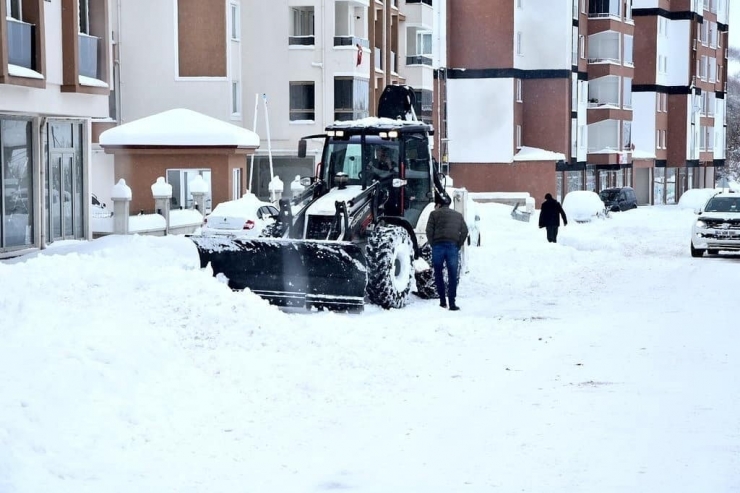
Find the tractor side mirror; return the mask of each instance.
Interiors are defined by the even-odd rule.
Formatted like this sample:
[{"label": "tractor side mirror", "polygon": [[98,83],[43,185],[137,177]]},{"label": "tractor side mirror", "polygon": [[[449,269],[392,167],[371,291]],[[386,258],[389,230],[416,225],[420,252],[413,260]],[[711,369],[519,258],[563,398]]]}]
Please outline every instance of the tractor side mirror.
[{"label": "tractor side mirror", "polygon": [[301,158],[305,158],[307,153],[307,141],[304,139],[300,139],[298,143],[298,157]]}]

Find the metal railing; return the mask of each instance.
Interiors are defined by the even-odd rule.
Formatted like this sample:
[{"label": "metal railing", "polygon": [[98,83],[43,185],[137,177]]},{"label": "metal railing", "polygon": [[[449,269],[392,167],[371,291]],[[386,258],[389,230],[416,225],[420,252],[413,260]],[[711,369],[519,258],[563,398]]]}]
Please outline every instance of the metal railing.
[{"label": "metal railing", "polygon": [[306,35],[304,36],[289,36],[289,45],[310,46],[315,45],[315,35]]},{"label": "metal railing", "polygon": [[412,55],[406,57],[406,66],[419,65],[432,66],[433,60],[430,55]]},{"label": "metal railing", "polygon": [[334,36],[334,46],[355,46],[358,44],[364,48],[369,48],[369,39],[352,36]]},{"label": "metal railing", "polygon": [[98,60],[99,38],[82,33],[79,33],[78,37],[79,41],[79,75],[96,79],[100,79],[98,67]]},{"label": "metal railing", "polygon": [[34,35],[35,25],[8,18],[6,22],[8,31],[8,62],[13,65],[16,65],[30,69],[35,69],[34,57]]},{"label": "metal railing", "polygon": [[433,6],[433,0],[406,0],[406,4],[425,4],[431,6]]}]

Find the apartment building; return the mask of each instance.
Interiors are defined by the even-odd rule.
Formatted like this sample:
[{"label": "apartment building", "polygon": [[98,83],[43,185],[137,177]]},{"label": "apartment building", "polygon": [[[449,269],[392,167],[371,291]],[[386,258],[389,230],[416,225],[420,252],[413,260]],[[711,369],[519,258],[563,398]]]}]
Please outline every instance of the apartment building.
[{"label": "apartment building", "polygon": [[[276,0],[253,2],[238,0],[166,0],[152,3],[146,0],[120,1],[111,15],[115,68],[111,88],[113,92],[111,117],[94,122],[100,131],[174,108],[185,108],[253,130],[261,136],[261,146],[254,158],[245,158],[244,165],[231,179],[230,198],[238,198],[246,188],[266,198],[272,171],[281,178],[287,192],[295,175],[310,176],[319,157],[320,140],[310,141],[308,158],[297,158],[298,141],[305,136],[323,133],[325,127],[336,120],[356,119],[374,115],[382,89],[388,84],[411,84],[416,90],[418,116],[431,122],[434,75],[432,54],[435,11],[431,0]],[[209,184],[212,170],[183,159],[182,166],[168,169],[166,179],[173,187],[174,200],[185,206],[192,200],[187,185],[197,173]],[[94,189],[104,201],[115,178],[113,157],[94,144],[95,170]]]},{"label": "apartment building", "polygon": [[321,134],[327,125],[337,120],[351,120],[375,115],[380,95],[387,84],[409,84],[417,91],[416,111],[419,118],[432,123],[432,99],[434,87],[434,27],[439,17],[431,0],[283,0],[267,2],[250,2],[244,5],[245,39],[245,64],[242,108],[249,121],[253,121],[255,95],[266,95],[269,102],[271,149],[266,143],[263,123],[265,115],[257,100],[257,129],[264,141],[255,158],[255,188],[259,195],[265,196],[270,178],[269,151],[271,150],[273,167],[285,183],[298,175],[310,175],[319,157],[321,140],[308,141],[309,160],[297,159],[297,142],[303,136]]},{"label": "apartment building", "polygon": [[631,88],[634,70],[633,44],[634,28],[629,0],[518,0],[510,1],[460,0],[447,3],[448,68],[438,73],[445,81],[446,90],[440,96],[446,103],[448,152],[439,154],[442,161],[449,162],[450,171],[456,182],[474,191],[519,191],[531,193],[539,203],[548,192],[562,196],[570,190],[596,190],[632,182],[632,111]]},{"label": "apartment building", "polygon": [[640,52],[640,60],[635,69],[635,83],[633,87],[635,106],[635,141],[639,148],[653,149],[656,156],[654,167],[636,169],[635,173],[642,176],[642,180],[651,182],[653,186],[642,194],[649,193],[649,203],[675,203],[686,189],[700,187],[713,187],[716,180],[721,177],[725,162],[726,124],[726,92],[729,0],[633,0],[633,15],[635,19],[636,47]]},{"label": "apartment building", "polygon": [[59,240],[89,238],[91,119],[109,115],[109,84],[111,73],[108,14],[108,0],[3,0],[0,4],[0,80],[0,235],[0,257],[22,254]]}]

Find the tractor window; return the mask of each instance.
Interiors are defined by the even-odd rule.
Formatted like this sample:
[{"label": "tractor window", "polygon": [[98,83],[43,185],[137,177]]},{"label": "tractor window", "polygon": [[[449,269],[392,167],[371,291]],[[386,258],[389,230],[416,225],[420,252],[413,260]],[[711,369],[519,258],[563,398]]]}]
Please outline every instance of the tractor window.
[{"label": "tractor window", "polygon": [[349,180],[349,184],[360,184],[360,173],[362,169],[362,162],[361,158],[362,152],[360,144],[343,141],[333,141],[327,147],[327,155],[325,160],[328,164],[326,171],[327,174],[326,179],[330,184],[337,173],[342,172],[347,173]]},{"label": "tractor window", "polygon": [[407,182],[406,191],[407,215],[412,224],[415,224],[421,212],[433,199],[432,188],[431,160],[429,149],[428,138],[424,133],[404,135],[405,163],[405,178]]}]

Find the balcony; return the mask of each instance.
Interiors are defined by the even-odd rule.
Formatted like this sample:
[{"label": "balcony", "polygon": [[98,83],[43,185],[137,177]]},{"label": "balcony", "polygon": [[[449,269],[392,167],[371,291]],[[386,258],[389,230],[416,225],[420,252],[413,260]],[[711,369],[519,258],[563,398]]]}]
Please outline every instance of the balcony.
[{"label": "balcony", "polygon": [[376,47],[374,50],[375,65],[375,69],[381,71],[383,70],[383,53],[381,49]]},{"label": "balcony", "polygon": [[432,56],[428,55],[418,54],[419,55],[406,56],[406,65],[409,66],[421,65],[428,66],[432,66],[433,62]]},{"label": "balcony", "polygon": [[616,120],[607,120],[588,125],[588,153],[613,153],[620,150],[620,137],[619,132],[620,126],[620,122]]},{"label": "balcony", "polygon": [[433,0],[406,0],[406,4],[425,4],[429,6],[433,6]]},{"label": "balcony", "polygon": [[355,46],[359,45],[364,48],[369,48],[369,40],[365,38],[361,38],[354,36],[334,36],[334,47],[347,46]]},{"label": "balcony", "polygon": [[608,19],[621,20],[621,4],[622,0],[589,0],[589,4],[588,15],[589,19]]},{"label": "balcony", "polygon": [[35,25],[8,18],[7,20],[8,38],[8,60],[9,64],[20,66],[28,69],[35,70],[34,62],[35,58],[34,33]]},{"label": "balcony", "polygon": [[610,63],[621,64],[620,33],[612,31],[607,31],[589,36],[588,43],[588,64],[605,63]]},{"label": "balcony", "polygon": [[616,76],[606,76],[590,81],[588,87],[588,108],[609,108],[618,109],[620,106],[620,92],[621,86],[620,81],[620,77]]},{"label": "balcony", "polygon": [[101,79],[98,68],[98,48],[100,40],[99,38],[82,33],[79,33],[79,75],[96,79]]}]

